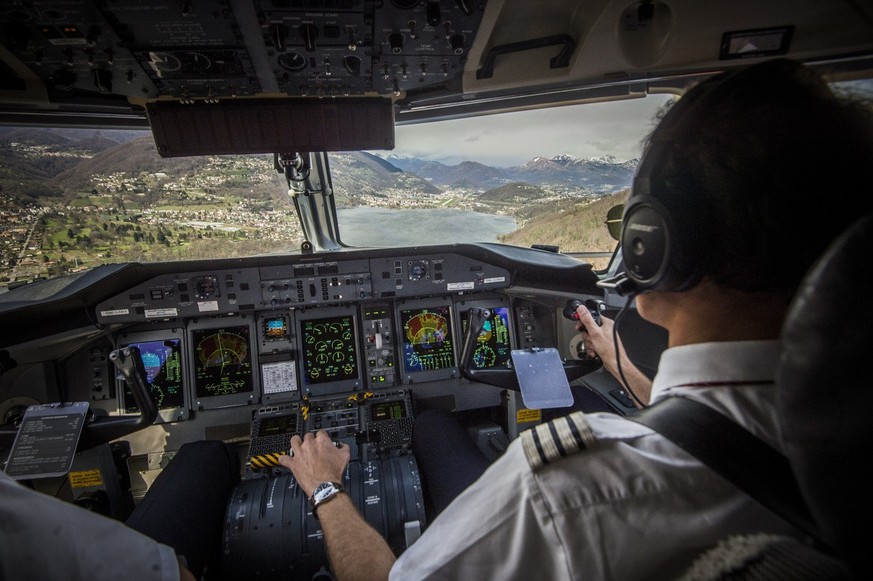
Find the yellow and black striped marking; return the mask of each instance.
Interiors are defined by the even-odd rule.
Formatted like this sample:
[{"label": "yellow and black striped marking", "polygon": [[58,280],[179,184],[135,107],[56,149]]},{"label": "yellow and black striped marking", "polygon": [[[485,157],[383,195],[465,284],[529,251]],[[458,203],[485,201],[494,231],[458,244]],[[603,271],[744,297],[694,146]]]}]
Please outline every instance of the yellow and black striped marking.
[{"label": "yellow and black striped marking", "polygon": [[252,469],[262,469],[274,467],[280,465],[279,460],[280,456],[284,455],[286,452],[273,452],[275,453],[270,453],[253,456],[250,457],[249,464]]},{"label": "yellow and black striped marking", "polygon": [[558,459],[592,446],[597,441],[582,412],[574,412],[568,416],[562,417],[522,432],[520,436],[524,452],[530,466],[535,470]]}]

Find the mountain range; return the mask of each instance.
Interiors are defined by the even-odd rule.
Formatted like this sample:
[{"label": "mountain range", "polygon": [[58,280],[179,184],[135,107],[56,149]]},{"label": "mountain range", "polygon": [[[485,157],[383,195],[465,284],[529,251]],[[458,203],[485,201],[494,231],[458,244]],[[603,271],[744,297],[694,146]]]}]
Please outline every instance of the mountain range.
[{"label": "mountain range", "polygon": [[438,186],[447,187],[465,187],[484,191],[515,182],[520,182],[541,186],[581,188],[598,193],[614,192],[629,186],[638,160],[620,161],[611,156],[581,159],[568,155],[561,155],[549,158],[541,156],[536,157],[522,165],[504,168],[489,166],[473,161],[466,161],[453,165],[411,157],[389,155],[384,159],[405,172],[412,172]]}]

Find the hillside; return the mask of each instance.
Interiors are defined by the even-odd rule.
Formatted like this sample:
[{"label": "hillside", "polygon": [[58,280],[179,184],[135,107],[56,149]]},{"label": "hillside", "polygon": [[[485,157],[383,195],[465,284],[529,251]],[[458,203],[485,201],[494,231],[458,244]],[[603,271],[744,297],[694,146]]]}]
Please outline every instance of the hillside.
[{"label": "hillside", "polygon": [[399,191],[408,191],[432,196],[440,194],[442,190],[415,174],[405,172],[385,160],[364,152],[332,153],[329,159],[336,206],[341,207],[351,207],[367,203],[369,197],[385,197]]},{"label": "hillside", "polygon": [[161,172],[172,175],[195,172],[204,165],[204,158],[193,157],[163,158],[158,155],[152,136],[147,134],[104,151],[80,163],[57,176],[57,181],[68,194],[90,189],[93,175],[108,174],[122,172],[130,176]]},{"label": "hillside", "polygon": [[613,249],[616,244],[609,234],[605,225],[606,214],[611,207],[625,202],[629,194],[629,189],[602,197],[574,204],[556,212],[543,215],[532,219],[517,230],[500,238],[500,242],[520,246],[529,246],[542,243],[559,245],[561,252],[576,252],[594,249]]},{"label": "hillside", "polygon": [[477,198],[478,200],[519,204],[525,204],[538,201],[545,197],[546,194],[541,187],[521,182],[515,182],[482,193]]},{"label": "hillside", "polygon": [[0,166],[0,193],[33,201],[43,197],[60,197],[64,189],[54,182],[55,177],[106,149],[117,146],[118,142],[106,137],[106,132],[95,131],[81,132],[78,139],[73,130],[20,128],[0,128],[0,158],[3,162]]}]

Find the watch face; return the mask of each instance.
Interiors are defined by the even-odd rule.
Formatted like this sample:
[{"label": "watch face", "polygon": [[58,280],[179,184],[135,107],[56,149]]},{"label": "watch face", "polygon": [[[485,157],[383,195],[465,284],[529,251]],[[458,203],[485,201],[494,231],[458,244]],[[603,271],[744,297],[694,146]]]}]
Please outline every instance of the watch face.
[{"label": "watch face", "polygon": [[338,483],[328,482],[318,484],[309,500],[309,504],[313,510],[321,503],[331,498],[340,492],[341,492],[345,489]]},{"label": "watch face", "polygon": [[325,498],[330,496],[335,493],[336,493],[337,489],[335,485],[330,482],[325,482],[327,483],[322,483],[317,486],[313,493],[313,498],[314,502],[318,503]]}]

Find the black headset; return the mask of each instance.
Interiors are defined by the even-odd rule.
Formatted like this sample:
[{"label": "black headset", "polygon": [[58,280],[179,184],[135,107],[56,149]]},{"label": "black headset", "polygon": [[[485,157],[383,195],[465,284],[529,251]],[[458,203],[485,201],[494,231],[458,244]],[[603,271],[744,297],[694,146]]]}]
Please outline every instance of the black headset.
[{"label": "black headset", "polygon": [[676,164],[683,158],[674,154],[684,148],[684,156],[692,154],[698,128],[712,111],[712,105],[733,90],[733,83],[725,83],[737,73],[729,73],[709,80],[697,87],[692,102],[683,104],[682,111],[670,110],[649,141],[633,181],[632,192],[623,212],[620,240],[625,269],[623,280],[612,286],[621,294],[632,295],[651,290],[681,291],[695,286],[705,274],[705,266],[715,245],[716,227],[711,204],[702,193],[698,178]]},{"label": "black headset", "polygon": [[650,144],[633,184],[633,190],[623,213],[621,238],[622,256],[626,270],[626,276],[633,285],[634,294],[649,290],[663,290],[678,291],[690,288],[697,284],[704,275],[700,265],[705,261],[712,244],[709,222],[711,217],[695,188],[685,179],[662,176],[658,167],[668,155],[667,149],[674,147],[677,142],[655,142]]}]

